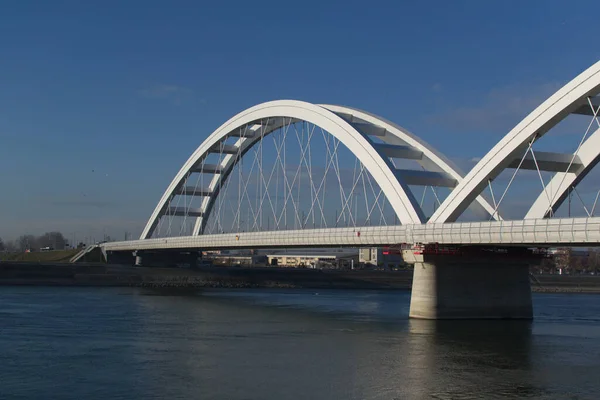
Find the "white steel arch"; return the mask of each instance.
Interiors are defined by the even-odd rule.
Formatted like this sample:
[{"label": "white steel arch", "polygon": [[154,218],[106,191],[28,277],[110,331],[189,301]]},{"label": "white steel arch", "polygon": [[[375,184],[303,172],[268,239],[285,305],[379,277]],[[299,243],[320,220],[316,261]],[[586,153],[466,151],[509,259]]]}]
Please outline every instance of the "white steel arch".
[{"label": "white steel arch", "polygon": [[578,153],[578,164],[576,170],[572,172],[557,172],[548,183],[533,204],[527,213],[524,219],[537,219],[546,218],[552,215],[560,206],[568,196],[570,188],[577,186],[600,160],[600,129],[597,129],[584,143]]},{"label": "white steel arch", "polygon": [[[590,67],[560,89],[534,110],[517,125],[490,150],[465,177],[462,181],[450,194],[429,220],[430,223],[454,222],[492,180],[522,156],[531,145],[571,113],[589,113],[580,111],[589,107],[598,99],[593,97],[600,93],[600,60]],[[530,211],[530,215],[540,216],[541,209],[549,205],[546,198],[546,205],[539,201]],[[551,153],[549,159],[550,163],[558,163],[562,155]],[[575,175],[579,175],[587,168],[582,166],[579,172],[575,171]],[[593,162],[589,160],[593,157],[589,155],[587,164],[591,168]],[[567,189],[558,188],[558,194]],[[576,176],[572,183],[578,182]],[[574,175],[572,171],[568,171],[569,175]]]},{"label": "white steel arch", "polygon": [[[239,139],[233,147],[241,153],[246,151],[255,143],[271,131],[282,125],[285,119],[295,119],[309,122],[320,127],[335,137],[355,155],[373,177],[384,193],[402,223],[423,223],[423,217],[416,207],[417,203],[406,186],[396,179],[391,163],[374,149],[369,139],[360,133],[347,122],[335,114],[321,107],[309,103],[298,101],[283,100],[264,103],[250,108],[233,117],[214,132],[203,142],[182,167],[169,186],[160,200],[141,235],[142,240],[150,237],[169,201],[173,197],[192,169],[217,146],[223,151],[223,142],[229,137],[253,125],[272,127],[262,131],[259,137],[249,138],[245,136],[246,132],[242,132]],[[199,211],[194,234],[199,233],[206,218],[218,193],[213,193],[203,201],[202,207]],[[219,167],[225,172],[214,178],[208,190],[213,190],[220,188],[219,181],[226,178],[226,173],[231,170],[237,158],[230,154]]]},{"label": "white steel arch", "polygon": [[[299,101],[282,100],[264,103],[250,108],[234,116],[211,134],[196,150],[179,171],[161,198],[141,235],[141,239],[150,238],[161,216],[166,214],[170,200],[176,195],[186,191],[184,185],[189,173],[209,170],[215,172],[199,210],[173,210],[175,216],[182,212],[197,217],[193,233],[197,235],[202,232],[220,189],[235,165],[248,150],[267,135],[291,121],[305,121],[320,127],[335,137],[355,155],[382,190],[402,224],[417,224],[425,222],[423,213],[408,186],[420,181],[427,185],[454,186],[462,179],[462,175],[452,163],[424,142],[400,127],[366,112],[346,107],[325,105],[321,106]],[[415,159],[422,165],[424,171],[404,171],[395,169],[391,157]],[[210,152],[228,153],[219,165],[208,165],[203,162]],[[478,198],[479,211],[489,215],[493,209],[483,198]],[[233,146],[224,143],[230,137],[239,137]],[[369,136],[379,136],[385,144],[374,143]]]},{"label": "white steel arch", "polygon": [[[383,118],[368,112],[354,108],[335,105],[329,105],[323,104],[322,106],[334,112],[350,122],[354,122],[358,129],[361,130],[360,126],[366,122],[372,126],[384,130],[383,134],[378,136],[386,143],[397,146],[406,145],[422,153],[416,160],[425,170],[435,172],[439,174],[446,174],[457,182],[462,181],[464,174],[458,166],[453,162],[426,142],[406,129],[394,123]],[[472,208],[475,213],[482,217],[494,216],[493,218],[498,220],[501,219],[499,215],[494,213],[494,207],[481,196],[478,196]]]}]

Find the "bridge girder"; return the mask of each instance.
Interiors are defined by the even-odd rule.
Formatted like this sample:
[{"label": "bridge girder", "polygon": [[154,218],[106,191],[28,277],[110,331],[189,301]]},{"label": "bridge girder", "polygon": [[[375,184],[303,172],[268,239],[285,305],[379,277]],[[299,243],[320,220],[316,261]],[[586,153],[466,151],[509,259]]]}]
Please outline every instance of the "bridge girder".
[{"label": "bridge girder", "polygon": [[532,220],[500,221],[426,224],[333,228],[215,234],[144,239],[119,242],[109,242],[99,245],[106,251],[166,250],[171,249],[190,250],[195,249],[210,250],[237,249],[244,248],[255,249],[276,248],[397,246],[404,243],[433,243],[453,245],[546,247],[563,246],[590,246],[600,244],[600,217],[588,218],[540,219]]}]

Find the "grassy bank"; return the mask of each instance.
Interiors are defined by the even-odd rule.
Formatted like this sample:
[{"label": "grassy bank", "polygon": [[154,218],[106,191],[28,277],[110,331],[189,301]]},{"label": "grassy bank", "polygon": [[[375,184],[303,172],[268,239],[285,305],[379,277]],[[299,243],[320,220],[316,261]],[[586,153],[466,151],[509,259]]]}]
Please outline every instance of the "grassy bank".
[{"label": "grassy bank", "polygon": [[27,262],[46,262],[50,263],[57,262],[67,262],[81,250],[79,249],[71,249],[69,250],[62,250],[43,252],[33,252],[29,253],[19,252],[0,252],[0,261]]},{"label": "grassy bank", "polygon": [[195,269],[138,267],[110,265],[93,263],[73,264],[26,262],[0,262],[0,285],[63,285],[72,286],[124,286],[165,287],[258,288],[262,287],[297,288],[398,289],[409,289],[413,271],[382,273],[376,271],[347,271],[277,268],[206,267]]},{"label": "grassy bank", "polygon": [[[123,286],[199,288],[203,287],[240,288],[269,287],[292,288],[382,289],[410,289],[412,285],[412,271],[322,270],[268,267],[255,267],[251,268],[237,267],[205,267],[194,269],[140,267],[111,265],[95,263],[70,264],[57,262],[21,261],[0,261],[0,285],[55,285],[78,286]],[[532,291],[554,293],[600,293],[600,276],[575,276],[537,275],[532,283]]]}]

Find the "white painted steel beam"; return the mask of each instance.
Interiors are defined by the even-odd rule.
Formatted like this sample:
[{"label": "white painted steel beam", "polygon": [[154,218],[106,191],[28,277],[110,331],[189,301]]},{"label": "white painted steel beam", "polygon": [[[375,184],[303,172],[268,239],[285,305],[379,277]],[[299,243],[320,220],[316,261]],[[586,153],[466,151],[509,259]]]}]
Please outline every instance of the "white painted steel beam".
[{"label": "white painted steel beam", "polygon": [[392,158],[407,159],[420,160],[423,156],[423,152],[409,146],[402,145],[384,144],[374,144],[374,147],[381,153],[387,156]]},{"label": "white painted steel beam", "polygon": [[223,168],[219,165],[213,164],[200,164],[195,166],[190,169],[190,172],[198,173],[215,174],[219,174],[221,173]]},{"label": "white painted steel beam", "polygon": [[245,126],[247,127],[242,127],[233,131],[228,135],[231,137],[240,137],[251,138],[255,137],[256,133],[256,130],[251,126]]},{"label": "white painted steel beam", "polygon": [[409,185],[424,186],[447,187],[455,187],[458,181],[448,174],[443,172],[437,172],[417,170],[401,169],[396,169],[396,174],[405,184]]},{"label": "white painted steel beam", "polygon": [[178,216],[182,216],[197,217],[202,216],[202,210],[197,208],[191,208],[189,209],[185,207],[171,207],[166,210],[165,215]]},{"label": "white painted steel beam", "polygon": [[175,191],[175,194],[179,195],[196,196],[210,196],[212,193],[212,191],[205,189],[197,188],[193,186],[183,186]]},{"label": "white painted steel beam", "polygon": [[[279,116],[270,116],[268,117],[259,119],[255,121],[250,122],[248,125],[253,126],[253,127],[256,131],[260,131],[261,127],[265,128],[267,127],[281,125],[282,123],[282,118]],[[298,121],[295,118],[294,121]]]},{"label": "white painted steel beam", "polygon": [[538,166],[541,171],[560,172],[574,172],[581,168],[582,164],[580,158],[571,154],[535,151],[535,161],[532,155],[528,153],[521,164],[522,155],[514,159],[513,162],[506,168],[519,168],[520,163],[520,169],[531,170],[537,170]]},{"label": "white painted steel beam", "polygon": [[357,130],[365,135],[369,135],[378,137],[382,137],[386,135],[386,129],[371,123],[353,122],[351,125]]},{"label": "white painted steel beam", "polygon": [[[574,111],[573,110],[573,114],[585,115],[590,116],[594,115],[594,113],[591,108],[589,102],[585,101],[581,106]],[[591,102],[595,109],[599,109],[597,108],[600,107],[600,97],[596,96],[597,97],[590,98]]]},{"label": "white painted steel beam", "polygon": [[347,122],[351,124],[356,123],[363,122],[365,121],[356,121],[352,114],[351,113],[341,112],[336,112],[336,114]]},{"label": "white painted steel beam", "polygon": [[210,150],[211,153],[235,154],[237,154],[240,148],[234,145],[226,144],[221,142],[214,145]]}]

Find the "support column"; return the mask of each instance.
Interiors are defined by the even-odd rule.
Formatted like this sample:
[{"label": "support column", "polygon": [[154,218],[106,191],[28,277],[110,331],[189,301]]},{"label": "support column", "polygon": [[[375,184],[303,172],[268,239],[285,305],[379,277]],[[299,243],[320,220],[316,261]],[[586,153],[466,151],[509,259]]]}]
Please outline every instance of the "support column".
[{"label": "support column", "polygon": [[421,255],[414,260],[414,273],[409,316],[413,318],[430,319],[532,319],[533,315],[529,272],[529,268],[532,263],[531,259],[507,258],[491,254],[487,256],[472,256],[464,255]]},{"label": "support column", "polygon": [[143,253],[139,251],[137,251],[133,253],[135,258],[134,265],[137,266],[143,266]]}]

